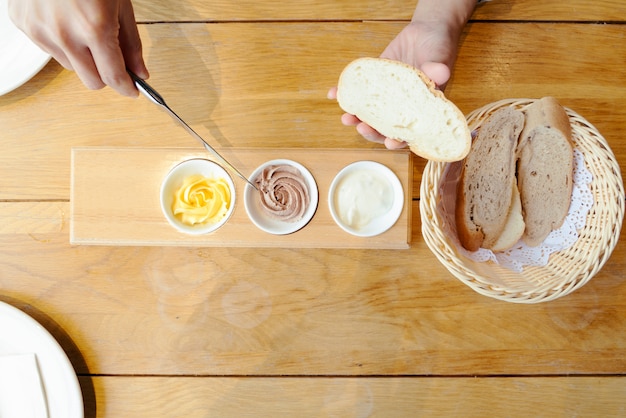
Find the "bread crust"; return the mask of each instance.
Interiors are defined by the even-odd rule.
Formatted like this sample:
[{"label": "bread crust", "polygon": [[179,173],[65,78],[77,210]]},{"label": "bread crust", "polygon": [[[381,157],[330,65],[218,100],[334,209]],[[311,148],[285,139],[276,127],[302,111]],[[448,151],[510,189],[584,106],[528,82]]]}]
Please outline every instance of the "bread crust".
[{"label": "bread crust", "polygon": [[547,96],[536,101],[524,111],[526,120],[524,128],[520,136],[518,151],[522,150],[531,135],[533,130],[540,126],[546,126],[557,130],[571,143],[572,130],[570,121],[567,114],[555,97]]}]

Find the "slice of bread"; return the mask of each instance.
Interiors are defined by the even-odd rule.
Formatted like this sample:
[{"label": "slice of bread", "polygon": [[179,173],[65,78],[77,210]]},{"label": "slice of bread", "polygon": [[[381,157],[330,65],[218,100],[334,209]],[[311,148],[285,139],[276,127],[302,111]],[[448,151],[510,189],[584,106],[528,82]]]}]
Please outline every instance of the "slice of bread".
[{"label": "slice of bread", "polygon": [[565,109],[552,97],[545,97],[532,104],[526,111],[526,126],[520,138],[518,170],[518,183],[526,229],[522,238],[527,245],[536,246],[542,243],[552,230],[558,229],[562,225],[570,206],[573,183],[573,152],[571,136],[571,126]]},{"label": "slice of bread", "polygon": [[464,114],[436,88],[435,84],[419,70],[401,62],[378,58],[360,58],[348,64],[341,74],[338,82],[337,101],[341,108],[346,112],[354,115],[385,136],[406,142],[412,152],[426,159],[451,162],[463,159],[469,151],[471,143],[471,135]]},{"label": "slice of bread", "polygon": [[494,244],[489,248],[493,251],[505,251],[513,247],[521,238],[525,230],[525,222],[522,213],[522,208],[519,190],[515,182],[513,182],[512,199],[504,229]]},{"label": "slice of bread", "polygon": [[455,219],[460,242],[466,250],[475,251],[481,247],[490,248],[496,244],[505,227],[511,206],[513,189],[516,179],[516,152],[519,136],[524,126],[524,113],[509,107],[504,107],[491,114],[480,128],[469,153],[465,159],[458,185]]}]

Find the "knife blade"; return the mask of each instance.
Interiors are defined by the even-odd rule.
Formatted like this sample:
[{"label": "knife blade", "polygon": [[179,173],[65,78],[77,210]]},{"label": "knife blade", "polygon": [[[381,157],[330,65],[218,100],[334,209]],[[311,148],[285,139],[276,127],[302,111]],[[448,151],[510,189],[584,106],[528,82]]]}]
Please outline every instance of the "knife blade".
[{"label": "knife blade", "polygon": [[196,139],[224,165],[258,191],[258,187],[245,176],[216,150],[205,140],[190,127],[187,123],[170,108],[160,94],[144,80],[140,78],[129,70],[128,72],[138,90],[152,102],[164,110]]}]

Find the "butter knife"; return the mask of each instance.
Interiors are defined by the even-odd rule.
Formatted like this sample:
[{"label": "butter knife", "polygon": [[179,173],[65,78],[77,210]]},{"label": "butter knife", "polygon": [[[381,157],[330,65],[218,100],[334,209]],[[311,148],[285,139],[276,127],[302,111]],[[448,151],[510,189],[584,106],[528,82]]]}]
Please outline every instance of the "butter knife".
[{"label": "butter knife", "polygon": [[258,187],[245,176],[218,152],[205,140],[198,134],[180,117],[168,106],[162,96],[144,80],[140,78],[129,70],[128,72],[138,90],[151,101],[163,109],[195,138],[224,165],[244,180],[255,189],[258,191]]}]

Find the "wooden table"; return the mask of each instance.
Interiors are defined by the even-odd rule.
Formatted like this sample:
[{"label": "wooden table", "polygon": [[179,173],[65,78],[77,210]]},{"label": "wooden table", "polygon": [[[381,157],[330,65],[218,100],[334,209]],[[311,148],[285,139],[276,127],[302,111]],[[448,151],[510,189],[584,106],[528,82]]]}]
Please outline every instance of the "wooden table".
[{"label": "wooden table", "polygon": [[[419,185],[425,161],[414,157],[411,249],[399,250],[74,246],[69,243],[70,161],[72,147],[197,147],[183,130],[145,99],[125,99],[108,89],[88,92],[75,77],[52,60],[33,80],[0,99],[0,299],[28,312],[52,332],[69,354],[81,382],[87,417],[322,416],[483,416],[486,411],[498,416],[619,416],[626,410],[626,232],[602,271],[582,289],[555,301],[530,306],[508,303],[481,296],[451,276],[428,249],[420,234]],[[135,7],[152,83],[199,132],[225,148],[376,148],[339,123],[340,108],[325,96],[346,63],[359,56],[376,56],[411,17],[413,0],[389,2],[366,0],[313,2],[136,0]],[[503,98],[553,95],[593,123],[610,144],[624,173],[626,162],[626,5],[623,1],[547,0],[496,0],[478,7],[464,33],[457,66],[445,93],[465,112]]]}]

